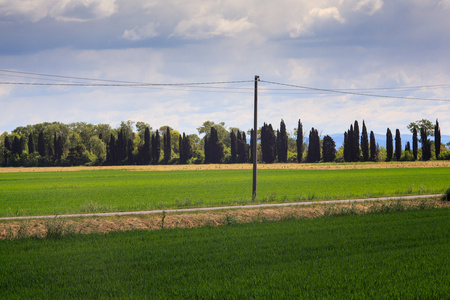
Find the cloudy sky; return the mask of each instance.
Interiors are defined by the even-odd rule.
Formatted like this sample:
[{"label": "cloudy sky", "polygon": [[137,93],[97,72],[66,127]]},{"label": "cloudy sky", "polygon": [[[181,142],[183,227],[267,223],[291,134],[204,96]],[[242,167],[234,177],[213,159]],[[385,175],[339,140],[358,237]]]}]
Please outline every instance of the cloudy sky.
[{"label": "cloudy sky", "polygon": [[[439,118],[442,135],[450,134],[449,101],[407,100],[401,97],[450,100],[450,0],[281,0],[275,1],[231,0],[0,0],[0,132],[10,131],[19,126],[49,121],[105,123],[115,127],[122,121],[131,120],[148,122],[154,129],[167,124],[181,132],[192,133],[205,121],[224,122],[229,126],[247,130],[253,126],[253,82],[255,75],[259,75],[259,126],[264,122],[271,123],[277,128],[282,117],[291,132],[300,118],[305,129],[316,128],[323,134],[344,133],[355,120],[365,121],[369,131],[385,133],[387,127],[406,133],[409,122],[425,118],[434,121]],[[184,86],[127,86],[127,82],[163,84],[227,82],[229,83]],[[369,95],[391,96],[400,98],[378,97]],[[78,86],[64,84],[83,84]]]}]

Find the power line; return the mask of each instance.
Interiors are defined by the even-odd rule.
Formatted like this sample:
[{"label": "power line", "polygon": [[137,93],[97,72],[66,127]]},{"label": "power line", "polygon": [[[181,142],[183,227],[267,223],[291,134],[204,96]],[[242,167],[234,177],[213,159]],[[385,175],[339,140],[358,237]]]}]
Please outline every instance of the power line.
[{"label": "power line", "polygon": [[401,96],[383,95],[353,92],[346,90],[339,90],[331,89],[317,88],[297,85],[282,83],[260,80],[263,82],[276,85],[292,87],[302,89],[308,90],[319,91],[329,93],[335,93],[339,94],[352,95],[368,97],[383,98],[399,99],[408,100],[412,100],[431,101],[450,102],[450,99],[445,99],[425,98],[407,97]]}]

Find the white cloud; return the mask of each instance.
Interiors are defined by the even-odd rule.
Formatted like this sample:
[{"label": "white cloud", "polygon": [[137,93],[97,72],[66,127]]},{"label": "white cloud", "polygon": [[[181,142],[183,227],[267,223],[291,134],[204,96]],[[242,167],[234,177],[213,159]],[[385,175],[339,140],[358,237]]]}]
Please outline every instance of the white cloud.
[{"label": "white cloud", "polygon": [[356,5],[354,9],[355,11],[362,12],[369,15],[372,15],[379,11],[383,6],[384,5],[383,0],[360,0]]},{"label": "white cloud", "polygon": [[117,12],[117,6],[114,0],[19,0],[0,0],[0,14],[8,18],[18,18],[23,21],[27,21],[36,22],[45,18],[50,17],[59,21],[81,21],[96,20],[108,17]]},{"label": "white cloud", "polygon": [[156,24],[151,22],[146,25],[142,27],[136,27],[132,29],[128,30],[125,30],[122,36],[123,39],[125,39],[133,41],[137,41],[146,39],[158,36],[157,28],[159,25],[159,23]]},{"label": "white cloud", "polygon": [[341,15],[337,7],[317,8],[317,7],[310,10],[308,14],[303,19],[301,22],[294,22],[294,24],[290,26],[291,28],[289,35],[292,38],[296,38],[302,36],[308,36],[314,34],[314,26],[320,25],[331,20],[332,21],[336,21],[341,24],[345,23],[347,21]]},{"label": "white cloud", "polygon": [[248,30],[254,26],[248,21],[247,17],[232,20],[230,19],[226,19],[220,15],[207,15],[205,16],[197,17],[180,21],[174,30],[174,35],[184,37],[182,38],[201,39],[205,39],[217,36],[233,36],[244,31]]}]

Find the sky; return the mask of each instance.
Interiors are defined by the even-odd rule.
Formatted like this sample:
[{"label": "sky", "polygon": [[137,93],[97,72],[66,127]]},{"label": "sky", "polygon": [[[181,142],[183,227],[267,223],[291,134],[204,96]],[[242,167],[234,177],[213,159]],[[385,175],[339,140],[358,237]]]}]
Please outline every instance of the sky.
[{"label": "sky", "polygon": [[[407,124],[420,119],[439,120],[442,135],[450,134],[449,108],[450,104],[450,0],[336,0],[280,0],[276,1],[206,0],[0,0],[0,133],[17,127],[44,122],[85,122],[95,124],[106,123],[115,128],[123,121],[129,120],[146,122],[156,129],[167,124],[179,132],[195,133],[204,121],[225,122],[226,127],[236,127],[246,131],[253,127],[254,80],[258,75],[258,127],[265,122],[278,129],[281,119],[285,121],[288,131],[293,132],[300,118],[306,132],[313,126],[323,135],[345,132],[356,119],[361,126],[363,119],[368,130],[383,134],[387,128],[407,133]],[[173,84],[161,85],[130,86],[129,82],[151,84]],[[176,85],[183,83],[200,83],[193,85]]]}]

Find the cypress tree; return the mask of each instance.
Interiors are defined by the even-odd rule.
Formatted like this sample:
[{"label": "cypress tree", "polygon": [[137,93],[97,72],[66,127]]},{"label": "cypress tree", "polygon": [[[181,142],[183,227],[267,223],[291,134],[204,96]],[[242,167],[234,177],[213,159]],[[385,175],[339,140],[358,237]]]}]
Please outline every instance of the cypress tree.
[{"label": "cypress tree", "polygon": [[151,148],[152,158],[152,163],[157,164],[159,163],[161,150],[159,130],[156,130],[155,135],[152,135],[152,144]]},{"label": "cypress tree", "polygon": [[47,154],[49,159],[52,158],[54,158],[54,148],[51,142],[50,141],[47,145]]},{"label": "cypress tree", "polygon": [[56,160],[61,160],[62,156],[63,156],[64,148],[62,138],[61,136],[58,136],[57,141],[55,147],[55,154]]},{"label": "cypress tree", "polygon": [[113,134],[111,134],[110,139],[108,146],[107,156],[107,160],[109,164],[114,164],[117,162],[116,149],[116,143],[115,138]]},{"label": "cypress tree", "polygon": [[[230,134],[231,146],[230,148],[231,152],[231,161],[232,163],[236,163],[237,159],[237,140],[238,140],[236,135],[234,131],[235,130],[231,130]],[[238,135],[240,135],[239,131],[238,130]]]},{"label": "cypress tree", "polygon": [[146,126],[144,132],[144,137],[143,156],[143,160],[144,164],[148,164],[150,163],[152,158],[151,143],[151,139],[150,130],[148,126]]},{"label": "cypress tree", "polygon": [[179,138],[180,144],[180,163],[182,164],[186,164],[188,160],[192,157],[192,149],[189,137],[186,137],[185,133],[183,133],[182,138],[180,134],[180,140]]},{"label": "cypress tree", "polygon": [[[354,161],[355,157],[354,153],[355,149],[355,132],[353,126],[354,125],[350,125],[350,129],[348,130],[346,136],[344,133],[344,159],[346,162],[350,162]],[[358,139],[359,141],[359,137],[358,135]]]},{"label": "cypress tree", "polygon": [[38,138],[38,152],[41,157],[45,157],[46,152],[45,145],[44,136],[43,131],[40,131]]},{"label": "cypress tree", "polygon": [[168,163],[171,158],[171,135],[169,126],[167,126],[167,129],[165,134],[164,135],[164,159],[165,163]]},{"label": "cypress tree", "polygon": [[287,162],[288,142],[288,138],[287,134],[286,127],[284,120],[282,119],[280,123],[280,129],[277,133],[277,145],[278,161],[281,162]]},{"label": "cypress tree", "polygon": [[241,132],[243,133],[238,134],[237,147],[237,161],[240,163],[244,163],[248,161],[249,159],[249,146],[247,143],[245,132]]},{"label": "cypress tree", "polygon": [[257,154],[255,154],[253,153],[254,149],[253,151],[254,135],[254,131],[252,128],[250,131],[250,155],[251,153],[250,158],[250,160],[253,161],[253,156]]},{"label": "cypress tree", "polygon": [[387,129],[386,138],[386,144],[387,156],[386,161],[390,161],[392,160],[393,152],[393,141],[392,134],[389,128]]},{"label": "cypress tree", "polygon": [[416,127],[413,127],[413,136],[412,140],[413,144],[413,152],[414,160],[417,160],[418,156],[418,140],[417,131]]},{"label": "cypress tree", "polygon": [[328,135],[324,137],[323,142],[322,151],[323,157],[323,161],[326,162],[332,162],[335,160],[336,154],[335,143],[333,139],[329,136]]},{"label": "cypress tree", "polygon": [[422,153],[422,159],[423,161],[427,161],[430,160],[431,156],[431,153],[430,142],[428,139],[428,137],[426,129],[423,127],[421,127],[421,135]]},{"label": "cypress tree", "polygon": [[31,154],[35,152],[35,148],[34,137],[32,133],[30,133],[28,137],[28,153]]},{"label": "cypress tree", "polygon": [[377,159],[378,152],[377,149],[375,138],[373,131],[371,131],[370,134],[370,160],[372,161],[376,161]]},{"label": "cypress tree", "polygon": [[5,139],[4,141],[6,150],[12,151],[12,147],[9,136],[7,135],[6,134]]},{"label": "cypress tree", "polygon": [[264,162],[268,163],[272,163],[275,161],[276,157],[276,138],[271,124],[267,125],[265,122],[261,130],[261,147],[263,159]]},{"label": "cypress tree", "polygon": [[21,155],[23,151],[22,145],[19,137],[15,136],[13,140],[12,149],[12,153],[15,154]]},{"label": "cypress tree", "polygon": [[206,135],[204,138],[204,157],[205,155],[204,162],[205,164],[209,164],[211,160],[210,159],[210,148],[208,136]]},{"label": "cypress tree", "polygon": [[401,137],[399,129],[396,129],[395,142],[395,156],[397,161],[400,161],[401,157],[402,146],[401,141]]},{"label": "cypress tree", "polygon": [[211,127],[211,129],[209,141],[209,151],[210,159],[211,163],[221,163],[224,156],[224,145],[220,142],[218,138],[217,131],[214,127]]},{"label": "cypress tree", "polygon": [[405,151],[411,152],[411,146],[409,141],[408,141],[405,146]]},{"label": "cypress tree", "polygon": [[134,141],[132,139],[128,139],[127,142],[127,160],[128,164],[134,164],[134,157],[133,153],[134,147]]},{"label": "cypress tree", "polygon": [[353,157],[352,161],[356,162],[360,160],[360,149],[359,138],[360,140],[359,131],[359,125],[357,120],[355,120],[353,129],[354,133],[353,140],[353,152],[352,150]]},{"label": "cypress tree", "polygon": [[316,129],[312,128],[309,135],[309,141],[307,157],[307,162],[311,163],[320,161],[320,140],[318,132]]},{"label": "cypress tree", "polygon": [[436,121],[436,124],[434,130],[435,128],[435,149],[436,159],[439,159],[441,144],[441,136],[439,124],[437,119]]},{"label": "cypress tree", "polygon": [[369,159],[369,144],[368,135],[366,127],[364,120],[363,121],[363,125],[361,138],[361,142],[362,160],[364,161],[368,161]]},{"label": "cypress tree", "polygon": [[297,161],[300,163],[302,161],[303,151],[303,129],[302,124],[300,119],[298,120],[297,133],[297,138],[296,142],[297,148]]}]

